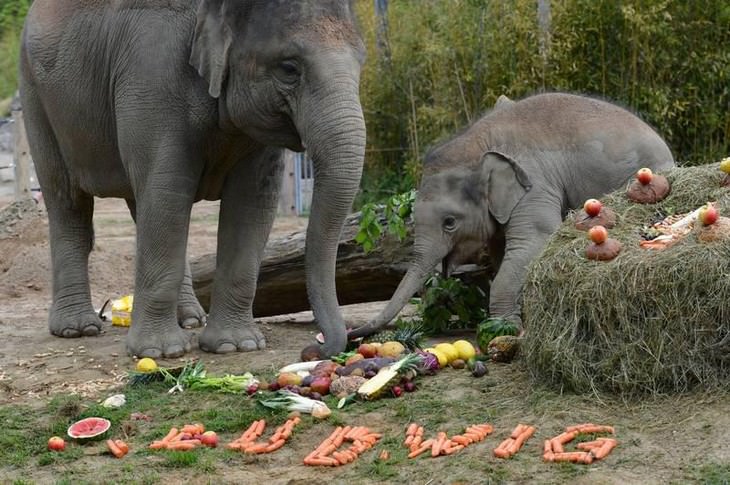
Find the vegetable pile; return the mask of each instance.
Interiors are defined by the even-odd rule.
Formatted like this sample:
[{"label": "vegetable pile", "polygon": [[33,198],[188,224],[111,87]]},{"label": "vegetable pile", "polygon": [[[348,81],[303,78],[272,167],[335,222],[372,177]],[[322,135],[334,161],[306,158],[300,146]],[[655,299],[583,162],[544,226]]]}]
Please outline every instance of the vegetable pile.
[{"label": "vegetable pile", "polygon": [[409,450],[408,458],[415,458],[425,452],[431,450],[431,457],[436,457],[444,455],[450,455],[463,449],[473,443],[480,442],[493,432],[493,427],[488,424],[474,425],[467,427],[462,435],[456,435],[448,438],[446,432],[438,432],[435,438],[423,440],[424,428],[415,423],[411,423],[406,430],[406,437],[404,444]]},{"label": "vegetable pile", "polygon": [[172,427],[166,436],[161,440],[155,441],[149,445],[149,449],[157,450],[162,449],[182,451],[188,451],[200,446],[216,447],[218,441],[217,434],[212,431],[206,431],[204,425],[200,423],[190,424],[185,425],[180,429]]},{"label": "vegetable pile", "polygon": [[506,439],[495,449],[493,451],[494,456],[498,458],[509,458],[516,454],[527,440],[535,433],[536,429],[535,427],[522,424],[518,424],[512,432],[510,436]]},{"label": "vegetable pile", "polygon": [[591,441],[579,443],[576,448],[581,451],[566,452],[563,447],[581,434],[614,433],[613,427],[609,426],[595,425],[590,423],[579,425],[567,427],[563,433],[549,440],[544,440],[543,459],[548,462],[570,462],[584,464],[590,464],[595,460],[600,460],[605,458],[618,444],[617,439],[601,437]]}]

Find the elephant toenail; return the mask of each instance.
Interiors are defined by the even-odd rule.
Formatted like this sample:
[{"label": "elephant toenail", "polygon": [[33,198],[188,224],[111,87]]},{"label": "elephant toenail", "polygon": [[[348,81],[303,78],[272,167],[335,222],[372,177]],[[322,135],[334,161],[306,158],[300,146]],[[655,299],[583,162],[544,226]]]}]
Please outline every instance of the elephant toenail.
[{"label": "elephant toenail", "polygon": [[93,325],[89,325],[84,328],[83,333],[84,336],[97,336],[99,333],[99,329],[97,326]]},{"label": "elephant toenail", "polygon": [[73,328],[67,328],[62,331],[62,336],[65,338],[77,338],[81,336],[81,334],[77,329]]},{"label": "elephant toenail", "polygon": [[262,338],[258,342],[258,349],[260,350],[264,350],[266,347],[266,340]]},{"label": "elephant toenail", "polygon": [[181,357],[185,352],[183,346],[179,345],[173,345],[169,347],[168,347],[165,352],[164,354],[166,358],[174,358]]},{"label": "elephant toenail", "polygon": [[237,350],[235,345],[231,343],[222,343],[217,347],[216,352],[217,353],[229,353],[234,352]]},{"label": "elephant toenail", "polygon": [[148,357],[154,359],[158,359],[162,357],[162,351],[159,349],[146,349],[137,356],[141,358]]},{"label": "elephant toenail", "polygon": [[241,342],[240,343],[238,347],[240,351],[248,352],[257,350],[259,348],[254,340],[245,340]]},{"label": "elephant toenail", "polygon": [[184,319],[181,325],[183,327],[181,328],[189,329],[196,328],[202,326],[202,323],[198,318],[194,317],[189,317],[185,319]]}]

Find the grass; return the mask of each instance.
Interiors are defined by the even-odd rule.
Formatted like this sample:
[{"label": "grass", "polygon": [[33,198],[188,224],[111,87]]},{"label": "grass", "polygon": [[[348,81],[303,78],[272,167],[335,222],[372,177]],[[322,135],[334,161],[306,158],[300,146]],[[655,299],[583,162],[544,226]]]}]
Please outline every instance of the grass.
[{"label": "grass", "polygon": [[[96,402],[72,396],[57,397],[36,405],[0,406],[0,421],[5,431],[0,437],[0,472],[11,483],[99,483],[98,476],[106,483],[156,483],[173,480],[199,484],[229,480],[244,483],[254,475],[265,480],[333,480],[337,483],[470,483],[503,483],[520,482],[563,483],[590,474],[601,484],[600,477],[609,478],[616,469],[628,473],[642,464],[649,477],[654,473],[665,482],[690,480],[714,484],[727,483],[730,469],[721,462],[722,455],[705,450],[679,464],[656,456],[650,445],[672,431],[677,422],[694,423],[697,441],[676,444],[691,449],[711,437],[721,423],[713,421],[730,401],[727,394],[666,398],[629,406],[615,398],[562,394],[543,387],[532,387],[523,363],[492,365],[489,377],[473,379],[468,372],[448,369],[435,376],[418,379],[418,391],[399,398],[352,404],[342,410],[334,410],[336,398],[327,399],[334,413],[326,422],[316,422],[306,415],[287,446],[276,454],[252,457],[229,452],[223,447],[185,452],[151,451],[145,445],[167,433],[170,427],[199,421],[219,433],[222,445],[238,435],[255,419],[266,418],[271,427],[283,421],[286,416],[259,407],[247,396],[197,392],[169,395],[165,384],[155,383],[142,387],[109,390],[109,394],[124,392],[128,403],[121,409],[105,409]],[[606,462],[589,467],[567,464],[543,464],[540,458],[541,440],[559,433],[565,425],[584,421],[605,422],[618,426],[621,446]],[[331,471],[301,466],[301,459],[338,425],[366,425],[385,434],[377,446],[351,465]],[[402,443],[404,428],[412,421],[424,426],[428,435],[442,430],[450,434],[460,433],[469,424],[487,422],[494,424],[496,432],[483,443],[469,447],[454,457],[408,459]],[[92,414],[112,420],[111,436],[127,440],[133,452],[120,461],[109,456],[102,441],[80,445],[70,441],[64,454],[46,451],[47,438],[54,434],[63,435],[70,422]],[[495,460],[490,451],[519,421],[537,424],[539,433],[510,461]],[[153,421],[130,421],[130,412],[147,413]],[[696,417],[689,402],[700,403],[708,416]],[[381,450],[388,450],[390,458],[386,461],[377,460]],[[643,423],[652,423],[652,430],[642,429]]]}]

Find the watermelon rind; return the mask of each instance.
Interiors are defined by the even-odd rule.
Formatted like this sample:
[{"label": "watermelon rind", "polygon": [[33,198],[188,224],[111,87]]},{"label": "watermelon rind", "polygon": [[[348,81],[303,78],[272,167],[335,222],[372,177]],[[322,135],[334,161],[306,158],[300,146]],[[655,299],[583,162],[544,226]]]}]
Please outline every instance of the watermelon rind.
[{"label": "watermelon rind", "polygon": [[105,418],[93,417],[89,417],[80,420],[72,424],[67,431],[68,436],[78,441],[82,442],[102,439],[111,428],[111,422]]}]

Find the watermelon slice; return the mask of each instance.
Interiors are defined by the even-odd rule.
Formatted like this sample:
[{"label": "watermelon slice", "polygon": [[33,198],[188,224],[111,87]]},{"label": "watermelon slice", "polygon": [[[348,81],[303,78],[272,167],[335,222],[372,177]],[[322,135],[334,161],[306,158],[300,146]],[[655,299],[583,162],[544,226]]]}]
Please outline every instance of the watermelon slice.
[{"label": "watermelon slice", "polygon": [[101,439],[111,427],[111,422],[107,419],[96,417],[88,417],[74,423],[68,428],[67,433],[71,438],[82,441]]}]

